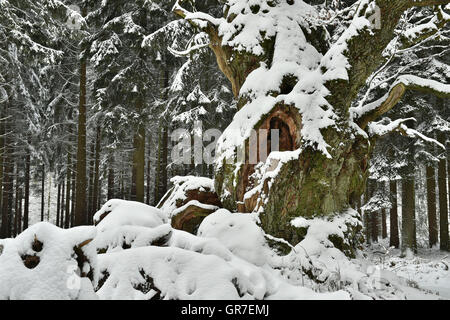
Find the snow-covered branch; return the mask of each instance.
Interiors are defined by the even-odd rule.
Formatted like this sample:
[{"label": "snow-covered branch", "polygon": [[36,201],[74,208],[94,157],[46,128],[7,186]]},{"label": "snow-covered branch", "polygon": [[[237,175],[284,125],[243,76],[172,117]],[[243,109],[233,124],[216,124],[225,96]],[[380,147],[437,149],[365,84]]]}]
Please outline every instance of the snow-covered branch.
[{"label": "snow-covered branch", "polygon": [[381,98],[373,102],[361,107],[351,108],[350,112],[353,113],[353,117],[357,120],[358,125],[364,130],[370,122],[375,120],[390,110],[399,102],[406,92],[406,90],[412,90],[430,93],[443,98],[447,98],[450,97],[450,85],[433,80],[425,79],[411,75],[403,75],[398,78],[391,87],[388,93]]},{"label": "snow-covered branch", "polygon": [[[440,30],[444,28],[447,23],[450,22],[450,15],[445,12],[440,6],[436,11],[436,14],[429,22],[421,24],[405,31],[402,35],[402,39],[403,49],[411,47],[439,33]],[[448,4],[447,7],[450,7]]]},{"label": "snow-covered branch", "polygon": [[172,10],[172,12],[184,19],[185,19],[195,26],[201,28],[199,29],[205,30],[208,26],[212,26],[216,27],[220,24],[223,19],[219,19],[212,16],[206,13],[202,12],[191,12],[182,7],[181,4],[185,0],[177,0]]}]

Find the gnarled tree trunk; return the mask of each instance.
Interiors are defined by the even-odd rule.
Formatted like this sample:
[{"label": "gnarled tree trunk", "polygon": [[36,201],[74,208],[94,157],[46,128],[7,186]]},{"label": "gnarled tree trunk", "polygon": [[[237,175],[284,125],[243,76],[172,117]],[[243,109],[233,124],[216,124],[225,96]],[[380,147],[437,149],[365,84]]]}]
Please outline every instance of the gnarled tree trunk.
[{"label": "gnarled tree trunk", "polygon": [[[304,27],[308,20],[300,17],[297,25],[292,25],[281,17],[271,15],[271,10],[281,9],[288,15],[296,10],[308,10],[303,1],[269,1],[244,8],[231,1],[225,1],[224,17],[219,19],[211,17],[205,13],[200,14],[188,12],[177,2],[173,11],[207,33],[210,39],[210,47],[216,55],[218,66],[230,81],[238,104],[241,122],[234,122],[229,128],[238,128],[244,141],[227,143],[227,139],[235,141],[233,134],[223,135],[221,142],[229,149],[221,150],[223,157],[219,157],[215,174],[215,187],[222,203],[228,209],[241,212],[259,212],[262,227],[268,233],[295,243],[302,239],[302,235],[290,223],[296,217],[329,216],[354,206],[363,193],[368,177],[368,165],[378,135],[370,131],[370,124],[394,107],[408,89],[426,89],[410,79],[399,79],[377,106],[357,113],[352,113],[351,107],[370,76],[386,61],[382,53],[394,37],[397,25],[404,12],[412,7],[447,3],[443,1],[376,0],[372,3],[380,9],[380,28],[372,27],[366,19],[374,13],[373,8],[366,3],[357,8],[352,32],[342,35],[341,40],[331,45],[327,42],[324,29],[319,25],[312,23]],[[315,67],[308,65],[305,69],[305,75],[293,75],[294,70],[280,74],[271,69],[279,60],[285,45],[290,45],[293,41],[305,41],[292,55],[302,56],[306,50],[311,53],[306,60],[315,54],[319,57]],[[260,32],[257,45],[248,45],[239,37],[244,30],[245,19],[254,15],[271,23],[276,18],[280,24],[289,24],[289,28],[280,27]],[[311,137],[315,128],[311,128],[311,107],[320,112],[332,109],[336,120],[333,125],[324,126],[314,132],[327,142],[325,147]],[[272,157],[254,155],[254,149],[272,151],[272,130],[278,130],[280,151],[286,151],[283,156],[272,153]],[[277,89],[272,87],[262,93],[252,87],[255,82],[265,83],[263,77],[270,73],[280,81]],[[316,97],[324,92],[322,103],[316,102],[306,107],[294,99],[289,100],[289,94],[307,99]],[[341,70],[345,75],[335,75],[339,57],[345,57],[343,64],[349,64]],[[308,87],[304,78],[317,77],[321,79]],[[297,39],[293,31],[304,35],[303,40]],[[249,134],[249,129],[257,130],[254,135]],[[362,20],[367,22],[366,27],[361,27]],[[291,57],[283,56],[285,63]],[[284,42],[285,36],[293,40]],[[255,112],[261,116],[252,118]],[[316,73],[307,73],[316,68]],[[251,105],[256,101],[262,105]],[[398,130],[398,125],[390,131]]]}]

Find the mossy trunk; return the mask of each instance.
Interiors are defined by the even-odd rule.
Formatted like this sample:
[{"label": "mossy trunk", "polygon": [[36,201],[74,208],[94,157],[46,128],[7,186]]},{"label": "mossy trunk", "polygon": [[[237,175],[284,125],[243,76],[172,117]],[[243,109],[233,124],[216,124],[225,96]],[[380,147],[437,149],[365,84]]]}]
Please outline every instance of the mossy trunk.
[{"label": "mossy trunk", "polygon": [[[394,30],[407,6],[397,1],[378,1],[382,14],[382,29],[362,31],[347,43],[346,57],[352,63],[348,70],[348,79],[329,80],[325,84],[330,93],[326,98],[339,119],[334,127],[321,130],[322,136],[329,146],[328,151],[331,157],[327,157],[314,146],[304,146],[301,132],[303,127],[302,116],[294,106],[281,103],[277,105],[259,121],[253,129],[263,129],[282,128],[286,134],[279,139],[285,143],[283,151],[300,150],[293,160],[283,162],[279,160],[267,165],[266,170],[258,178],[257,173],[261,168],[248,162],[231,164],[221,163],[215,171],[215,187],[224,206],[228,209],[241,212],[259,212],[262,227],[268,233],[285,239],[294,244],[301,240],[303,235],[291,225],[292,219],[299,217],[312,218],[318,216],[327,217],[353,207],[364,192],[364,188],[368,177],[368,165],[376,139],[361,135],[349,124],[349,109],[370,76],[384,62],[383,51],[395,36]],[[204,30],[210,37],[210,47],[215,53],[220,70],[225,74],[232,84],[233,92],[238,102],[238,108],[244,108],[249,98],[240,94],[240,90],[250,73],[264,64],[271,67],[275,51],[275,37],[266,38],[260,43],[264,51],[259,56],[224,45],[219,32],[211,23]],[[320,52],[328,51],[324,35],[312,26],[310,31],[305,33],[309,42]],[[288,93],[293,89],[296,81],[287,74],[280,83],[279,91],[267,94],[274,95]],[[361,130],[365,130],[368,123],[373,120],[372,116],[356,121]],[[231,24],[237,15],[229,14],[225,5],[224,17]],[[272,170],[277,170],[276,176],[269,179],[260,177]],[[248,160],[248,144],[244,148]],[[258,159],[260,163],[264,163],[266,159]]]}]

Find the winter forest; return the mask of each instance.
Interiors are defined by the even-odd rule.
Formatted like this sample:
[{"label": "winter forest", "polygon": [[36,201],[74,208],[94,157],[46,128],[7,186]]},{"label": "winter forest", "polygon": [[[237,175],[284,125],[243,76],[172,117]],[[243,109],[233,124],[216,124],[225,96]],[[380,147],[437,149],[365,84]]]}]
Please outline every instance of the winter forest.
[{"label": "winter forest", "polygon": [[209,300],[307,300],[450,299],[449,185],[450,181],[450,0],[0,0],[0,300],[56,299]]}]

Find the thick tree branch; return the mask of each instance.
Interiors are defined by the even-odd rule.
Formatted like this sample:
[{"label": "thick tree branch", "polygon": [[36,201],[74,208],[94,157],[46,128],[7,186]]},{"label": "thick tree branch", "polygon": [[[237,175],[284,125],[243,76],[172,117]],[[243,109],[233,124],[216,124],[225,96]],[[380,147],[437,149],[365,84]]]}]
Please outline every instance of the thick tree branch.
[{"label": "thick tree branch", "polygon": [[450,85],[441,83],[433,80],[424,79],[410,75],[406,75],[398,78],[397,80],[386,95],[380,99],[376,101],[359,108],[350,109],[356,119],[357,117],[356,123],[364,130],[370,122],[375,120],[392,109],[399,102],[406,92],[408,90],[413,90],[433,94],[442,98],[450,98]]}]

